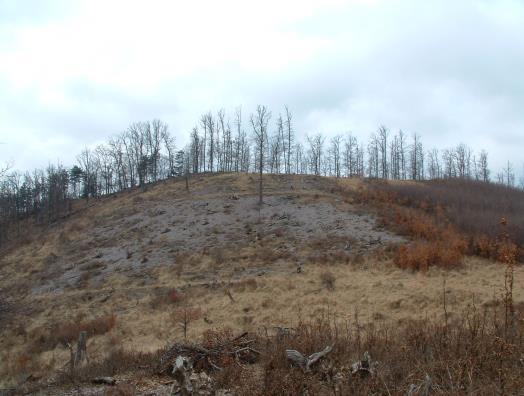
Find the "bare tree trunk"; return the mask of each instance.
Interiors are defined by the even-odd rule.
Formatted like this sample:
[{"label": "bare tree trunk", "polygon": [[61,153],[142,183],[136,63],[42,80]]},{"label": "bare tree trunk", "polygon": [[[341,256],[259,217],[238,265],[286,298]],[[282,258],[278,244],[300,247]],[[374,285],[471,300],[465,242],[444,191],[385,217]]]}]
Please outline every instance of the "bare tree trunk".
[{"label": "bare tree trunk", "polygon": [[86,346],[87,338],[87,333],[86,331],[82,331],[79,335],[75,357],[74,366],[77,367],[85,360],[87,360],[87,350]]},{"label": "bare tree trunk", "polygon": [[266,106],[259,105],[257,108],[257,114],[251,116],[251,123],[253,128],[254,136],[258,153],[259,181],[259,205],[263,205],[263,178],[264,158],[264,154],[265,146],[267,145],[266,141],[267,133],[267,125],[271,115],[268,111]]}]

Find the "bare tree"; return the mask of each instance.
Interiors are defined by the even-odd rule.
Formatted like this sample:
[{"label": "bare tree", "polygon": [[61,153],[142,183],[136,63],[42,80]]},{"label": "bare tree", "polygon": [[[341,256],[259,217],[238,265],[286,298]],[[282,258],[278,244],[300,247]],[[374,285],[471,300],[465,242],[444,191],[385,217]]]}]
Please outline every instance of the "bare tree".
[{"label": "bare tree", "polygon": [[485,182],[489,182],[489,177],[490,171],[488,167],[488,155],[486,151],[482,150],[480,154],[478,162],[477,167],[479,174],[479,179]]},{"label": "bare tree", "polygon": [[388,137],[388,129],[384,126],[380,126],[378,132],[378,145],[380,153],[380,175],[383,179],[387,179],[389,174],[388,170],[387,151],[388,143],[387,145]]},{"label": "bare tree", "polygon": [[111,138],[108,142],[108,150],[109,154],[112,158],[113,166],[116,173],[117,181],[117,189],[120,191],[126,188],[128,183],[127,179],[127,175],[124,157],[123,144],[123,140],[122,136],[118,136]]},{"label": "bare tree", "polygon": [[346,176],[351,177],[356,176],[358,173],[357,167],[358,163],[357,155],[359,150],[358,147],[358,143],[357,138],[350,134],[349,134],[346,139],[344,146],[344,165],[346,169]]},{"label": "bare tree", "polygon": [[186,305],[182,307],[175,310],[172,314],[171,318],[174,324],[178,324],[182,329],[184,335],[184,339],[187,339],[187,333],[190,323],[198,319],[202,316],[202,310],[198,307],[188,306]]},{"label": "bare tree", "polygon": [[94,153],[96,157],[96,162],[94,162],[98,165],[100,172],[101,179],[100,181],[104,184],[98,189],[107,195],[114,191],[113,186],[113,172],[114,174],[113,162],[111,154],[108,148],[104,145],[100,145],[95,148]]},{"label": "bare tree", "polygon": [[307,137],[309,143],[310,149],[310,167],[315,175],[320,175],[321,171],[321,167],[323,150],[323,145],[326,139],[320,134],[316,134],[313,138]]},{"label": "bare tree", "polygon": [[422,180],[424,177],[424,153],[422,144],[419,135],[415,133],[413,136],[413,142],[410,149],[411,176],[412,180]]},{"label": "bare tree", "polygon": [[10,170],[12,166],[13,165],[9,163],[5,163],[1,168],[0,166],[0,178],[4,176]]},{"label": "bare tree", "polygon": [[438,149],[433,149],[428,152],[427,158],[428,156],[428,174],[430,179],[437,179],[441,178],[441,170],[440,157]]},{"label": "bare tree", "polygon": [[267,143],[267,126],[271,115],[266,106],[258,105],[257,107],[256,114],[252,114],[250,119],[253,130],[256,152],[258,160],[259,182],[259,205],[263,205],[263,181],[264,159],[264,154]]},{"label": "bare tree", "polygon": [[168,125],[165,123],[155,118],[150,124],[148,123],[147,134],[147,138],[152,178],[155,183],[158,179],[158,167],[160,156],[161,141],[165,142],[165,138],[168,137]]},{"label": "bare tree", "polygon": [[240,172],[247,172],[249,169],[249,165],[250,151],[249,144],[246,137],[246,133],[242,126],[242,114],[241,107],[237,107],[235,115],[235,126],[237,133],[235,140],[235,171]]},{"label": "bare tree", "polygon": [[442,154],[442,158],[444,165],[444,176],[447,178],[451,178],[456,177],[456,168],[455,166],[454,155],[452,151],[448,149],[445,149]]},{"label": "bare tree", "polygon": [[86,199],[86,203],[90,202],[89,201],[89,197],[95,195],[95,182],[96,180],[94,171],[95,169],[95,160],[90,149],[86,148],[78,155],[77,159],[83,172],[84,180],[83,179],[84,186],[84,190],[83,194]]},{"label": "bare tree", "polygon": [[372,134],[369,141],[368,146],[368,176],[371,178],[379,178],[379,141],[376,135]]},{"label": "bare tree", "polygon": [[294,147],[295,167],[295,173],[297,174],[301,174],[305,173],[304,160],[304,150],[303,145],[299,142],[297,143],[296,143]]},{"label": "bare tree", "polygon": [[128,128],[128,130],[122,134],[121,140],[123,145],[125,149],[125,161],[127,165],[127,171],[129,175],[129,183],[131,188],[135,187],[137,183],[136,178],[137,160],[135,160],[135,154],[132,147],[132,140],[131,133]]},{"label": "bare tree", "polygon": [[[218,165],[217,169],[221,171],[226,171],[228,166],[227,152],[228,148],[228,129],[226,128],[225,113],[225,109],[220,109],[217,114],[217,121],[216,123],[217,127],[216,138],[217,142],[216,147],[216,156],[218,161]],[[222,142],[220,142],[220,130],[222,133]]]},{"label": "bare tree", "polygon": [[204,117],[205,130],[207,130],[209,134],[209,159],[208,170],[212,172],[214,171],[215,147],[215,122],[212,113],[208,112]]},{"label": "bare tree", "polygon": [[520,183],[520,188],[524,190],[524,165],[523,163],[521,176],[519,181]]},{"label": "bare tree", "polygon": [[393,179],[400,179],[400,171],[399,150],[398,137],[396,134],[390,142],[389,146],[389,157],[390,155],[389,164],[389,177]]},{"label": "bare tree", "polygon": [[294,138],[294,131],[292,125],[292,115],[287,106],[285,106],[286,114],[285,127],[287,134],[287,142],[286,140],[287,148],[287,153],[286,172],[287,174],[291,173],[291,158],[292,150],[291,148],[293,144]]},{"label": "bare tree", "polygon": [[406,139],[405,135],[402,130],[399,130],[398,137],[398,146],[399,158],[399,162],[401,177],[404,181],[407,177],[406,162],[406,150],[407,146]]},{"label": "bare tree", "polygon": [[513,166],[510,161],[507,161],[507,164],[503,171],[504,183],[509,187],[513,187],[515,184],[515,175],[513,170]]},{"label": "bare tree", "polygon": [[191,165],[192,173],[198,173],[200,170],[201,146],[200,137],[198,132],[198,128],[195,126],[191,132],[190,141]]},{"label": "bare tree", "polygon": [[463,142],[455,148],[454,153],[454,157],[456,165],[457,173],[458,178],[469,178],[471,173],[471,150]]},{"label": "bare tree", "polygon": [[132,165],[136,170],[138,177],[138,183],[144,190],[146,186],[150,160],[147,151],[147,137],[149,125],[149,122],[137,122],[131,124],[128,129],[127,134],[129,141],[129,148],[131,152]]},{"label": "bare tree", "polygon": [[340,161],[341,154],[341,150],[340,148],[342,140],[341,136],[337,135],[331,139],[331,157],[333,164],[333,168],[334,175],[338,178],[342,177],[341,176],[341,159]]},{"label": "bare tree", "polygon": [[284,164],[286,163],[285,159],[286,149],[285,151],[284,130],[284,125],[283,120],[281,114],[277,119],[277,129],[272,137],[270,144],[270,167],[271,173],[281,173],[282,157],[284,154]]},{"label": "bare tree", "polygon": [[202,162],[203,171],[206,172],[208,168],[207,165],[207,161],[206,154],[207,146],[208,124],[208,117],[212,117],[210,112],[208,112],[208,113],[201,116],[201,118],[200,122],[202,127],[204,131],[204,135],[202,143],[202,159],[201,164]]},{"label": "bare tree", "polygon": [[175,139],[169,134],[166,123],[166,128],[162,130],[161,136],[166,150],[168,155],[168,172],[167,177],[173,176],[174,170],[175,143]]}]

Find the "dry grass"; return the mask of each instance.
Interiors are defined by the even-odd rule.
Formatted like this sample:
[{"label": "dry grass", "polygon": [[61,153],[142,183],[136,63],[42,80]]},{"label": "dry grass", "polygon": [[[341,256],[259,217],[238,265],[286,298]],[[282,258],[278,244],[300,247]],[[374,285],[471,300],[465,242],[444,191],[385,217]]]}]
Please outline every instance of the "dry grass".
[{"label": "dry grass", "polygon": [[[311,323],[300,323],[292,337],[270,343],[264,364],[264,376],[261,394],[273,395],[298,394],[306,391],[310,394],[401,394],[406,394],[412,385],[422,384],[427,373],[431,379],[434,392],[445,394],[517,394],[524,384],[521,357],[524,350],[521,337],[523,329],[519,328],[516,337],[506,339],[498,321],[500,313],[478,311],[473,308],[463,314],[462,319],[451,324],[415,321],[396,328],[385,326],[361,326],[357,323],[336,323],[327,315],[323,320]],[[314,369],[312,373],[305,373],[299,369],[290,367],[285,358],[285,349],[296,349],[306,354],[321,350],[327,345],[333,345],[334,349],[325,362]],[[369,351],[371,357],[379,362],[378,375],[363,378],[349,374],[349,364],[360,359],[364,351]]]},{"label": "dry grass", "polygon": [[[260,354],[247,364],[238,365],[230,354],[213,355],[214,364],[220,366],[222,371],[214,371],[209,364],[199,365],[196,369],[208,371],[215,380],[215,389],[230,389],[240,395],[279,395],[302,394],[328,395],[335,394],[408,394],[411,388],[422,390],[411,394],[423,394],[426,385],[426,394],[519,394],[524,386],[524,366],[521,359],[524,354],[524,339],[523,312],[506,300],[500,300],[488,308],[469,307],[453,320],[445,316],[440,321],[412,320],[394,326],[384,323],[378,325],[361,323],[357,315],[350,320],[340,320],[327,305],[316,319],[298,321],[290,332],[273,334],[266,331],[251,333],[248,337]],[[143,384],[144,375],[150,377],[162,367],[161,357],[167,349],[162,348],[153,353],[143,354],[116,349],[101,362],[93,362],[71,374],[61,375],[59,386],[87,384],[95,376],[116,376],[124,374],[130,383]],[[294,349],[307,356],[329,345],[333,347],[333,351],[308,371],[292,366],[286,358],[286,349]],[[224,329],[203,332],[198,345],[211,351],[218,345],[232,344],[240,332]],[[378,363],[373,374],[352,374],[351,365],[363,357],[366,351]],[[509,324],[505,312],[511,307],[514,317],[512,330],[508,332]],[[441,309],[445,312],[447,307],[441,304]],[[166,381],[160,377],[157,383]]]},{"label": "dry grass", "polygon": [[[276,274],[244,279],[231,285],[235,302],[230,302],[222,287],[212,288],[201,287],[185,290],[191,305],[201,307],[203,315],[210,323],[201,318],[190,323],[187,329],[188,340],[197,341],[204,332],[223,326],[236,329],[235,334],[244,330],[255,332],[264,326],[288,326],[301,329],[296,323],[306,326],[293,339],[282,342],[271,339],[265,357],[257,368],[257,375],[250,374],[250,368],[217,374],[217,381],[232,386],[236,383],[256,394],[278,394],[278,388],[291,390],[307,377],[299,369],[290,369],[282,355],[284,348],[295,347],[304,352],[312,352],[325,341],[336,340],[333,363],[335,371],[340,371],[369,348],[372,357],[380,360],[388,386],[392,392],[405,393],[409,384],[423,379],[426,369],[438,386],[450,386],[441,375],[440,367],[446,362],[441,359],[459,359],[458,340],[453,340],[444,352],[437,349],[434,323],[442,321],[442,278],[446,276],[448,323],[458,326],[472,317],[464,314],[472,302],[478,313],[503,307],[501,303],[493,304],[493,295],[503,289],[504,267],[487,262],[469,258],[460,270],[446,272],[432,266],[425,275],[407,273],[387,264],[365,259],[359,266],[336,264],[328,267],[336,282],[336,288],[328,291],[320,279],[326,271],[325,264],[306,265],[303,273]],[[109,350],[110,356],[98,356],[92,367],[79,372],[79,377],[70,381],[88,383],[91,377],[101,375],[136,375],[154,354],[149,352],[162,347],[167,340],[183,340],[183,330],[173,326],[169,316],[179,305],[166,305],[164,309],[152,310],[145,300],[130,312],[119,314],[118,326],[106,336],[117,337],[120,351]],[[326,382],[326,373],[316,371],[305,383],[310,393],[327,392],[333,384]],[[344,384],[344,394],[383,390],[375,381],[358,383],[351,381]],[[417,336],[428,345],[428,350],[438,351],[435,365],[415,354],[424,348],[415,343]],[[38,361],[25,362],[21,353],[17,357],[26,371],[39,373]],[[332,329],[317,335],[314,326],[329,316]],[[129,298],[124,294],[111,300],[114,307],[129,307]],[[454,384],[459,381],[458,363],[449,362]],[[515,268],[515,286],[524,283],[523,268]],[[467,328],[451,327],[452,337],[465,337]],[[489,340],[483,336],[470,345],[466,338],[464,348],[475,348]],[[379,319],[382,333],[376,335],[368,326]],[[519,287],[514,296],[515,302],[524,300],[523,289]],[[482,384],[493,376],[475,378],[474,386]],[[467,367],[482,376],[488,375],[473,365]],[[498,310],[496,323],[503,323],[502,313]],[[173,278],[166,278],[165,282],[177,288]],[[345,337],[347,325],[351,328],[351,338]],[[493,320],[493,312],[489,311],[485,319]],[[418,370],[415,364],[419,359],[423,363]],[[397,356],[402,356],[401,363],[394,363]],[[361,331],[359,345],[356,329]],[[61,315],[68,310],[55,312]],[[291,288],[290,283],[300,286]]]},{"label": "dry grass", "polygon": [[112,349],[106,357],[98,361],[94,361],[87,365],[77,369],[72,373],[68,371],[62,372],[57,380],[62,383],[67,384],[90,383],[93,378],[106,376],[111,377],[128,373],[140,373],[152,375],[154,365],[158,360],[162,351],[162,349],[152,353],[143,353],[125,350],[119,347]]},{"label": "dry grass", "polygon": [[233,290],[236,292],[254,291],[258,288],[258,284],[256,279],[254,278],[246,278],[239,281],[235,282],[231,285]]},{"label": "dry grass", "polygon": [[322,283],[326,288],[330,290],[334,290],[335,289],[335,285],[336,279],[333,273],[329,271],[325,271],[320,274],[320,279]]},{"label": "dry grass", "polygon": [[153,310],[157,310],[166,309],[170,306],[178,305],[182,303],[186,300],[186,296],[182,292],[175,288],[171,288],[166,291],[161,289],[160,292],[151,298],[150,302],[150,306]]}]

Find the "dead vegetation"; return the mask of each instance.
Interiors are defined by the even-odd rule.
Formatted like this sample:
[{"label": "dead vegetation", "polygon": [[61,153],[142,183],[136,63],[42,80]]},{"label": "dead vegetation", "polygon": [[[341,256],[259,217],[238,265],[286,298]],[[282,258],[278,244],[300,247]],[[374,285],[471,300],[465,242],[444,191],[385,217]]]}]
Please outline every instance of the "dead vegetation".
[{"label": "dead vegetation", "polygon": [[395,194],[404,206],[419,208],[429,213],[435,213],[440,210],[445,212],[446,216],[458,229],[471,236],[479,236],[484,235],[493,239],[497,239],[500,219],[504,218],[508,219],[508,230],[511,240],[520,245],[524,245],[524,191],[492,183],[486,183],[463,179],[446,179],[410,184],[388,184],[381,187]]},{"label": "dead vegetation", "polygon": [[[509,237],[512,221],[497,225],[496,236],[470,234],[451,219],[446,205],[404,200],[382,185],[370,185],[356,193],[356,182],[306,177],[292,181],[294,189],[281,191],[281,182],[274,177],[268,178],[264,207],[259,214],[249,190],[249,176],[195,179],[195,198],[168,185],[158,185],[143,193],[134,192],[86,209],[85,217],[75,215],[37,243],[33,242],[1,260],[2,281],[12,283],[11,292],[24,289],[24,306],[41,307],[34,315],[8,314],[0,358],[10,362],[7,370],[1,367],[0,375],[11,383],[22,374],[36,377],[55,372],[68,360],[65,344],[75,343],[81,330],[88,332],[88,348],[95,352],[90,362],[73,373],[58,371],[57,388],[90,387],[94,377],[117,377],[117,386],[131,386],[136,392],[149,391],[174,379],[154,371],[166,343],[186,346],[186,355],[194,359],[188,346],[214,349],[246,331],[255,351],[237,356],[228,348],[225,357],[215,354],[202,370],[209,374],[216,389],[231,389],[237,394],[401,394],[421,392],[428,387],[440,393],[510,393],[521,384],[513,373],[522,373],[521,312],[522,289],[508,294],[509,285],[523,283],[524,273],[518,265],[504,278],[504,267],[469,255],[494,258],[506,263],[519,258],[518,248]],[[292,348],[307,357],[329,346],[334,348],[308,370],[291,366],[285,351]],[[215,184],[228,179],[226,196],[218,195]],[[213,345],[204,336],[211,331],[223,335]],[[377,370],[363,375],[367,362],[379,362]],[[442,277],[447,279],[445,311],[442,307]],[[496,367],[490,352],[505,360]],[[377,209],[378,217],[368,214],[370,202]],[[42,289],[41,280],[61,287]],[[123,207],[114,219],[111,214],[119,205]],[[384,228],[406,236],[410,241],[392,234]],[[285,332],[274,332],[274,327],[287,328]],[[353,375],[355,362],[362,366]]]},{"label": "dead vegetation", "polygon": [[427,271],[428,267],[434,265],[446,268],[455,268],[461,265],[464,255],[475,255],[499,261],[505,261],[503,255],[508,249],[514,251],[518,261],[523,259],[524,244],[523,192],[502,186],[465,180],[452,179],[412,183],[392,183],[383,181],[371,182],[356,195],[359,202],[376,204],[383,225],[412,238],[414,243],[399,246],[394,261],[400,268]]},{"label": "dead vegetation", "polygon": [[336,279],[332,272],[328,271],[325,271],[320,274],[320,279],[322,283],[327,289],[332,290],[335,288],[335,283]]},{"label": "dead vegetation", "polygon": [[[178,387],[177,376],[168,381],[176,360],[182,358],[187,360],[196,373],[206,373],[207,382],[212,390],[227,390],[237,395],[342,394],[518,394],[524,385],[524,328],[522,320],[524,314],[506,298],[488,308],[471,306],[453,321],[443,317],[442,321],[412,320],[396,326],[359,323],[358,313],[345,322],[333,315],[328,307],[315,320],[299,321],[294,328],[283,331],[234,334],[230,329],[205,332],[198,343],[178,343],[148,354],[143,354],[116,349],[102,361],[89,363],[72,373],[63,373],[53,387],[80,386],[88,389],[94,377],[116,377],[116,384],[129,382],[134,389],[150,390],[166,383]],[[291,364],[289,355],[309,356],[312,363],[307,365]],[[143,377],[151,378],[148,383],[144,383]],[[136,378],[131,380],[120,380],[120,378]],[[512,312],[512,318],[506,312]]]},{"label": "dead vegetation", "polygon": [[88,320],[82,320],[79,318],[75,321],[63,323],[55,323],[48,329],[35,329],[32,334],[28,334],[28,338],[34,340],[33,346],[29,350],[30,353],[39,353],[45,351],[54,349],[58,345],[65,346],[72,343],[78,339],[78,335],[82,332],[86,332],[89,337],[106,334],[114,328],[118,319],[115,314],[108,314]]}]

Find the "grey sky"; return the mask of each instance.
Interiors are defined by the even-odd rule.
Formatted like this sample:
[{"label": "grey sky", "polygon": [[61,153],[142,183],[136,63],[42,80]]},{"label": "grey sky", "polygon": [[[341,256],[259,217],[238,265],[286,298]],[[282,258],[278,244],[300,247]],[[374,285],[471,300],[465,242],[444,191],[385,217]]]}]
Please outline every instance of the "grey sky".
[{"label": "grey sky", "polygon": [[83,146],[94,146],[134,121],[157,118],[167,121],[180,146],[186,143],[186,137],[203,112],[223,107],[231,113],[240,104],[246,116],[258,103],[267,104],[275,115],[287,104],[293,112],[299,136],[320,132],[330,135],[351,131],[365,140],[382,123],[391,129],[420,134],[426,147],[445,147],[465,142],[476,150],[487,149],[494,172],[509,159],[518,170],[522,167],[524,142],[524,2],[520,1],[321,0],[221,1],[60,1],[0,0],[0,143],[0,163],[11,158],[19,170],[43,166],[52,161],[70,165]]}]

